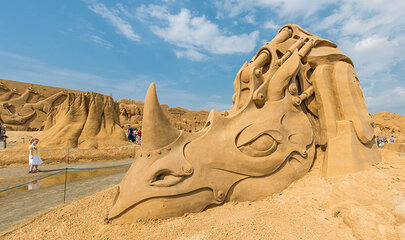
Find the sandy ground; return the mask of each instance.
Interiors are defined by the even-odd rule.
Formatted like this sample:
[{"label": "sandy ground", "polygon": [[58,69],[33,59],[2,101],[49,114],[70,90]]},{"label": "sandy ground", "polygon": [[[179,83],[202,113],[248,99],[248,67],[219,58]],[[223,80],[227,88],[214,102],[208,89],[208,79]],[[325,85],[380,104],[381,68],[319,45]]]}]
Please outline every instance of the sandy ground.
[{"label": "sandy ground", "polygon": [[[95,149],[87,149],[69,148],[69,150],[65,148],[51,148],[41,145],[41,140],[38,145],[40,155],[45,164],[54,164],[98,161],[127,159],[128,158],[133,158],[139,146],[135,144],[128,142],[128,145],[122,146],[122,149],[117,149],[117,147],[105,148],[109,150]],[[27,165],[28,161],[28,152],[29,140],[35,137],[41,139],[41,132],[19,131],[8,131],[7,134],[9,137],[7,142],[9,147],[3,150],[0,150],[0,168]]]},{"label": "sandy ground", "polygon": [[11,146],[23,144],[29,144],[30,139],[35,138],[40,138],[42,131],[7,131],[6,135],[8,136],[7,143]]},{"label": "sandy ground", "polygon": [[283,192],[255,202],[228,203],[201,213],[188,214],[182,217],[126,224],[105,223],[104,219],[108,210],[112,204],[115,189],[111,188],[56,209],[17,226],[10,232],[0,237],[2,239],[142,239],[368,239],[372,240],[385,239],[405,239],[405,156],[386,150],[382,150],[383,161],[366,171],[332,178],[326,180],[319,176],[319,171],[317,167],[303,178],[293,184]]}]

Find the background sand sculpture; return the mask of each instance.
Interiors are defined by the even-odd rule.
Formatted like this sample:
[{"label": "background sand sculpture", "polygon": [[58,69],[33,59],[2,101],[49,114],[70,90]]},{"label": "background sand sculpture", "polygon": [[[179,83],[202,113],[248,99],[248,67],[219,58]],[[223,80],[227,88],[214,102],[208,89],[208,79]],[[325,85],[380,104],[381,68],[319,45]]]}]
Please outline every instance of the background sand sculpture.
[{"label": "background sand sculpture", "polygon": [[75,94],[80,93],[80,91],[70,90],[59,88],[40,85],[0,79],[0,122],[6,125],[8,130],[31,131],[44,130],[44,123],[48,114],[52,108],[56,107],[65,101],[68,92]]},{"label": "background sand sculpture", "polygon": [[60,105],[52,110],[48,115],[45,125],[44,131],[41,137],[42,141],[48,146],[76,147],[93,148],[99,148],[105,146],[123,146],[126,142],[126,138],[124,132],[120,126],[118,111],[118,105],[111,97],[95,93],[85,93],[75,94],[69,93],[66,100]]},{"label": "background sand sculpture", "polygon": [[293,182],[306,174],[316,162],[322,162],[322,174],[327,177],[364,170],[381,160],[376,145],[372,118],[366,107],[360,84],[354,69],[352,61],[339,50],[336,45],[329,41],[308,33],[296,25],[291,24],[282,27],[274,39],[261,48],[249,63],[245,63],[239,71],[234,82],[235,93],[232,99],[233,105],[225,115],[212,110],[203,129],[198,134],[190,134],[179,131],[170,122],[159,103],[153,82],[149,88],[145,98],[143,122],[143,143],[140,152],[117,189],[116,199],[108,215],[109,220],[121,222],[131,222],[141,219],[165,218],[183,215],[185,213],[196,212],[231,201],[257,200],[281,191]]},{"label": "background sand sculpture", "polygon": [[388,140],[391,136],[395,136],[396,142],[401,143],[405,143],[405,116],[403,115],[396,114],[387,112],[382,112],[374,114],[372,116],[374,120],[375,130],[375,134],[378,136],[386,136]]},{"label": "background sand sculpture", "polygon": [[[171,108],[167,104],[162,104],[161,107],[164,113],[171,123],[174,126],[178,129],[187,130],[200,130],[205,125],[207,117],[209,112],[205,110],[195,111],[179,107]],[[121,126],[125,127],[128,125],[138,128],[142,126],[143,113],[144,103],[143,101],[137,101],[129,99],[122,99],[118,101],[120,110],[120,116]]]}]

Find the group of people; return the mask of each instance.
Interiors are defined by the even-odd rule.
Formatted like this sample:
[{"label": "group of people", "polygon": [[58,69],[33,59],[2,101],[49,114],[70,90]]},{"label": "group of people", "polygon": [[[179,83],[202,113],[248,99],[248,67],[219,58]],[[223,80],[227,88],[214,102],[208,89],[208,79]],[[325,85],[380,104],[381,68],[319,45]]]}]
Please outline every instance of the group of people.
[{"label": "group of people", "polygon": [[128,125],[127,136],[129,141],[139,144],[141,144],[141,141],[142,133],[141,129],[138,130],[137,128],[133,129],[130,125]]},{"label": "group of people", "polygon": [[395,141],[395,139],[393,135],[388,141],[387,138],[384,136],[380,136],[382,137],[377,136],[376,140],[377,142],[377,146],[381,148],[383,147],[386,142],[387,144],[389,140],[390,143],[394,143]]},{"label": "group of people", "polygon": [[190,133],[195,133],[199,131],[197,130],[193,130],[195,131],[184,129],[184,131]]}]

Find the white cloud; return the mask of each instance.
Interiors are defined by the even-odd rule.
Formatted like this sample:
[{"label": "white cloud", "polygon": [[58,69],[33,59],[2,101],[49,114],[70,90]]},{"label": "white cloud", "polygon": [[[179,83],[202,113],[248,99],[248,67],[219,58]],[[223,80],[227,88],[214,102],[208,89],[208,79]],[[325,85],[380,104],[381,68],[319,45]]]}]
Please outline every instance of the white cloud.
[{"label": "white cloud", "polygon": [[275,24],[273,21],[268,21],[263,24],[263,28],[268,29],[276,30],[280,28],[280,25]]},{"label": "white cloud", "polygon": [[197,51],[193,49],[187,49],[184,51],[175,50],[175,53],[178,58],[186,58],[195,61],[201,61],[207,59],[207,56],[203,54],[202,54]]},{"label": "white cloud", "polygon": [[[119,16],[120,11],[112,9],[111,10],[107,8],[104,4],[100,3],[94,3],[90,5],[89,4],[88,8],[95,13],[99,15],[105,19],[116,28],[118,33],[123,35],[127,38],[132,41],[140,41],[140,36],[134,33],[134,31],[131,25],[126,21]],[[118,8],[122,10],[125,10],[122,6],[123,5],[118,4]],[[124,14],[128,12],[124,11]]]},{"label": "white cloud", "polygon": [[398,87],[394,88],[393,92],[397,95],[401,97],[403,98],[401,99],[405,99],[405,88],[403,87]]},{"label": "white cloud", "polygon": [[373,110],[373,114],[374,113],[382,111],[387,111],[389,108],[391,112],[399,114],[405,114],[405,87],[403,87],[399,86],[392,89],[385,90],[380,92],[378,92],[374,95],[367,97],[366,98],[366,102],[368,107]]},{"label": "white cloud", "polygon": [[139,18],[144,20],[148,16],[152,17],[155,19],[160,20],[158,25],[155,24],[150,27],[153,33],[166,41],[180,48],[186,49],[176,56],[187,57],[192,60],[200,60],[203,55],[201,52],[207,52],[213,54],[225,54],[250,53],[255,48],[259,32],[255,31],[248,34],[233,35],[219,29],[218,25],[213,23],[204,16],[193,16],[189,10],[182,8],[178,14],[170,14],[163,6],[150,5],[147,7],[143,6],[138,9]]},{"label": "white cloud", "polygon": [[254,15],[250,14],[245,16],[245,21],[248,23],[252,24],[256,24],[256,21]]},{"label": "white cloud", "polygon": [[373,35],[364,39],[363,39],[355,44],[354,48],[361,51],[366,50],[368,50],[367,51],[379,46],[389,44],[387,37],[381,37],[377,35]]},{"label": "white cloud", "polygon": [[96,35],[91,35],[90,38],[93,42],[99,45],[106,47],[108,49],[112,48],[113,46],[110,42]]}]

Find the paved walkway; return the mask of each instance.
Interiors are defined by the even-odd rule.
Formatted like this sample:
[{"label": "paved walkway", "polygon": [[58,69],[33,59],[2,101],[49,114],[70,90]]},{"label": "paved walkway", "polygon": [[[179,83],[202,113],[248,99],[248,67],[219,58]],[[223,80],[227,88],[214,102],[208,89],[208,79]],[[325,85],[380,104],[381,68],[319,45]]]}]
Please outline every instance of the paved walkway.
[{"label": "paved walkway", "polygon": [[[63,205],[64,191],[64,183],[60,183],[30,191],[23,191],[15,192],[6,197],[0,198],[0,234],[10,228],[14,225],[44,213],[57,206]],[[120,168],[114,171],[98,172],[96,176],[92,177],[94,173],[88,172],[84,170],[78,171],[84,174],[76,180],[68,181],[66,195],[66,203],[80,199],[115,185],[119,183],[130,166],[120,167]],[[51,172],[45,172],[34,174],[28,174],[26,169],[21,168],[14,168],[0,169],[1,185],[8,185],[17,179],[26,177],[28,175],[32,180],[53,173]],[[41,169],[46,170],[62,169],[68,167],[79,167],[83,168],[119,165],[133,162],[130,160],[121,160],[119,161],[111,161],[83,163],[69,164],[62,164],[45,166]],[[63,174],[57,174],[58,178],[64,177]],[[71,172],[78,172],[76,169]]]}]

